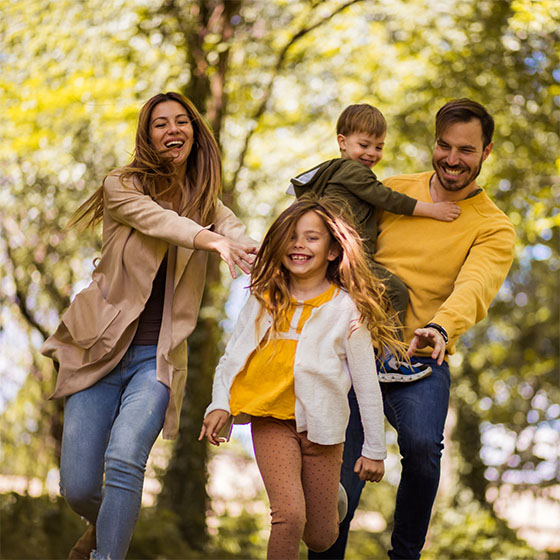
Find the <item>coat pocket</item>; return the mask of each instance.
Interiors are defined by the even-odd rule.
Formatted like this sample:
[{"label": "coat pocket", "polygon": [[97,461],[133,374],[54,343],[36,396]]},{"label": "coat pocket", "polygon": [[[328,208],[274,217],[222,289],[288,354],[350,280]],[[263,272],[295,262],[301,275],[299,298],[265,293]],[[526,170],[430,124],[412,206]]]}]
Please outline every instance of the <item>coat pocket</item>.
[{"label": "coat pocket", "polygon": [[85,349],[91,348],[99,339],[110,325],[120,313],[120,310],[106,301],[97,283],[93,281],[89,287],[78,293],[74,300],[66,312],[62,315],[61,319],[76,344]]}]

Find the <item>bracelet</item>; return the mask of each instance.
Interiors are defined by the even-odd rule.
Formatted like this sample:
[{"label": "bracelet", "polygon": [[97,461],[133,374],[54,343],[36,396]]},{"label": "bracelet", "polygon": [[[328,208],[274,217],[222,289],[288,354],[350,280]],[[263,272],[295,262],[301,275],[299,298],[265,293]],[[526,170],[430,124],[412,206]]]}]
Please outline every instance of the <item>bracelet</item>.
[{"label": "bracelet", "polygon": [[445,329],[441,325],[434,323],[429,323],[423,328],[432,328],[437,331],[441,334],[446,344],[448,343],[449,339],[448,335]]}]

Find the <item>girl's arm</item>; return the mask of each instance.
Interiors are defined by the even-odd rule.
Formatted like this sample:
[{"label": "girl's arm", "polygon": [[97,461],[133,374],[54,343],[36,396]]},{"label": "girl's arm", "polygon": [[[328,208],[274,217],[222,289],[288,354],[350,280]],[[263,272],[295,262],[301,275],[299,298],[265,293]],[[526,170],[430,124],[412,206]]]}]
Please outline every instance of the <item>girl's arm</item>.
[{"label": "girl's arm", "polygon": [[220,359],[215,374],[212,389],[212,401],[205,411],[205,415],[199,437],[199,441],[206,437],[211,444],[218,445],[229,438],[222,437],[220,431],[226,424],[230,415],[230,392],[233,381],[240,370],[253,347],[251,345],[255,339],[255,319],[260,303],[251,295],[241,310],[232,335],[226,346],[225,352]]},{"label": "girl's arm", "polygon": [[460,206],[454,202],[447,201],[431,203],[420,201],[417,202],[412,215],[417,216],[429,217],[437,220],[450,222],[456,219],[461,213]]},{"label": "girl's arm", "polygon": [[361,456],[356,462],[354,469],[354,472],[359,475],[360,479],[364,481],[377,482],[381,481],[385,473],[384,460],[378,460],[368,459],[367,457]]},{"label": "girl's arm", "polygon": [[382,397],[375,366],[375,359],[370,334],[365,326],[361,325],[358,329],[353,330],[347,342],[346,355],[349,371],[358,402],[364,433],[364,444],[362,450],[362,457],[378,461],[385,459],[387,454],[386,450],[384,420]]},{"label": "girl's arm", "polygon": [[251,295],[240,312],[233,332],[227,344],[224,352],[217,365],[212,388],[212,401],[205,411],[205,417],[215,410],[221,410],[229,413],[230,389],[235,377],[242,368],[249,355],[256,345],[255,336],[255,320],[259,307],[259,302]]}]

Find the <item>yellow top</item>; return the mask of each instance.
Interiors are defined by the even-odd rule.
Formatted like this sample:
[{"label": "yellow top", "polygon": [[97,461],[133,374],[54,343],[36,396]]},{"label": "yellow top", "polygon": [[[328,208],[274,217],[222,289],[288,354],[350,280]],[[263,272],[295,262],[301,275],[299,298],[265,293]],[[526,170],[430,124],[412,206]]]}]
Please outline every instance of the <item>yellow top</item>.
[{"label": "yellow top", "polygon": [[305,301],[292,300],[285,317],[280,322],[277,339],[270,341],[266,336],[252,353],[243,368],[233,381],[230,394],[230,408],[232,416],[244,413],[255,416],[271,416],[281,420],[295,419],[294,363],[298,341],[304,325],[314,309],[330,301],[338,292],[339,288],[332,284],[326,291],[315,297]]}]

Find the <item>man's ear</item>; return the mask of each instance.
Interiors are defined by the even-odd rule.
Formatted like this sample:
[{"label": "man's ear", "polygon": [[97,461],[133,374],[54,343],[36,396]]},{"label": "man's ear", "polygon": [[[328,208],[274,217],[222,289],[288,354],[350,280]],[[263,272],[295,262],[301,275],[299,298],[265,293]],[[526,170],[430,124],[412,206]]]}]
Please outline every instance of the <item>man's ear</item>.
[{"label": "man's ear", "polygon": [[493,147],[493,142],[491,142],[485,147],[483,152],[482,161],[485,161],[490,154]]}]

